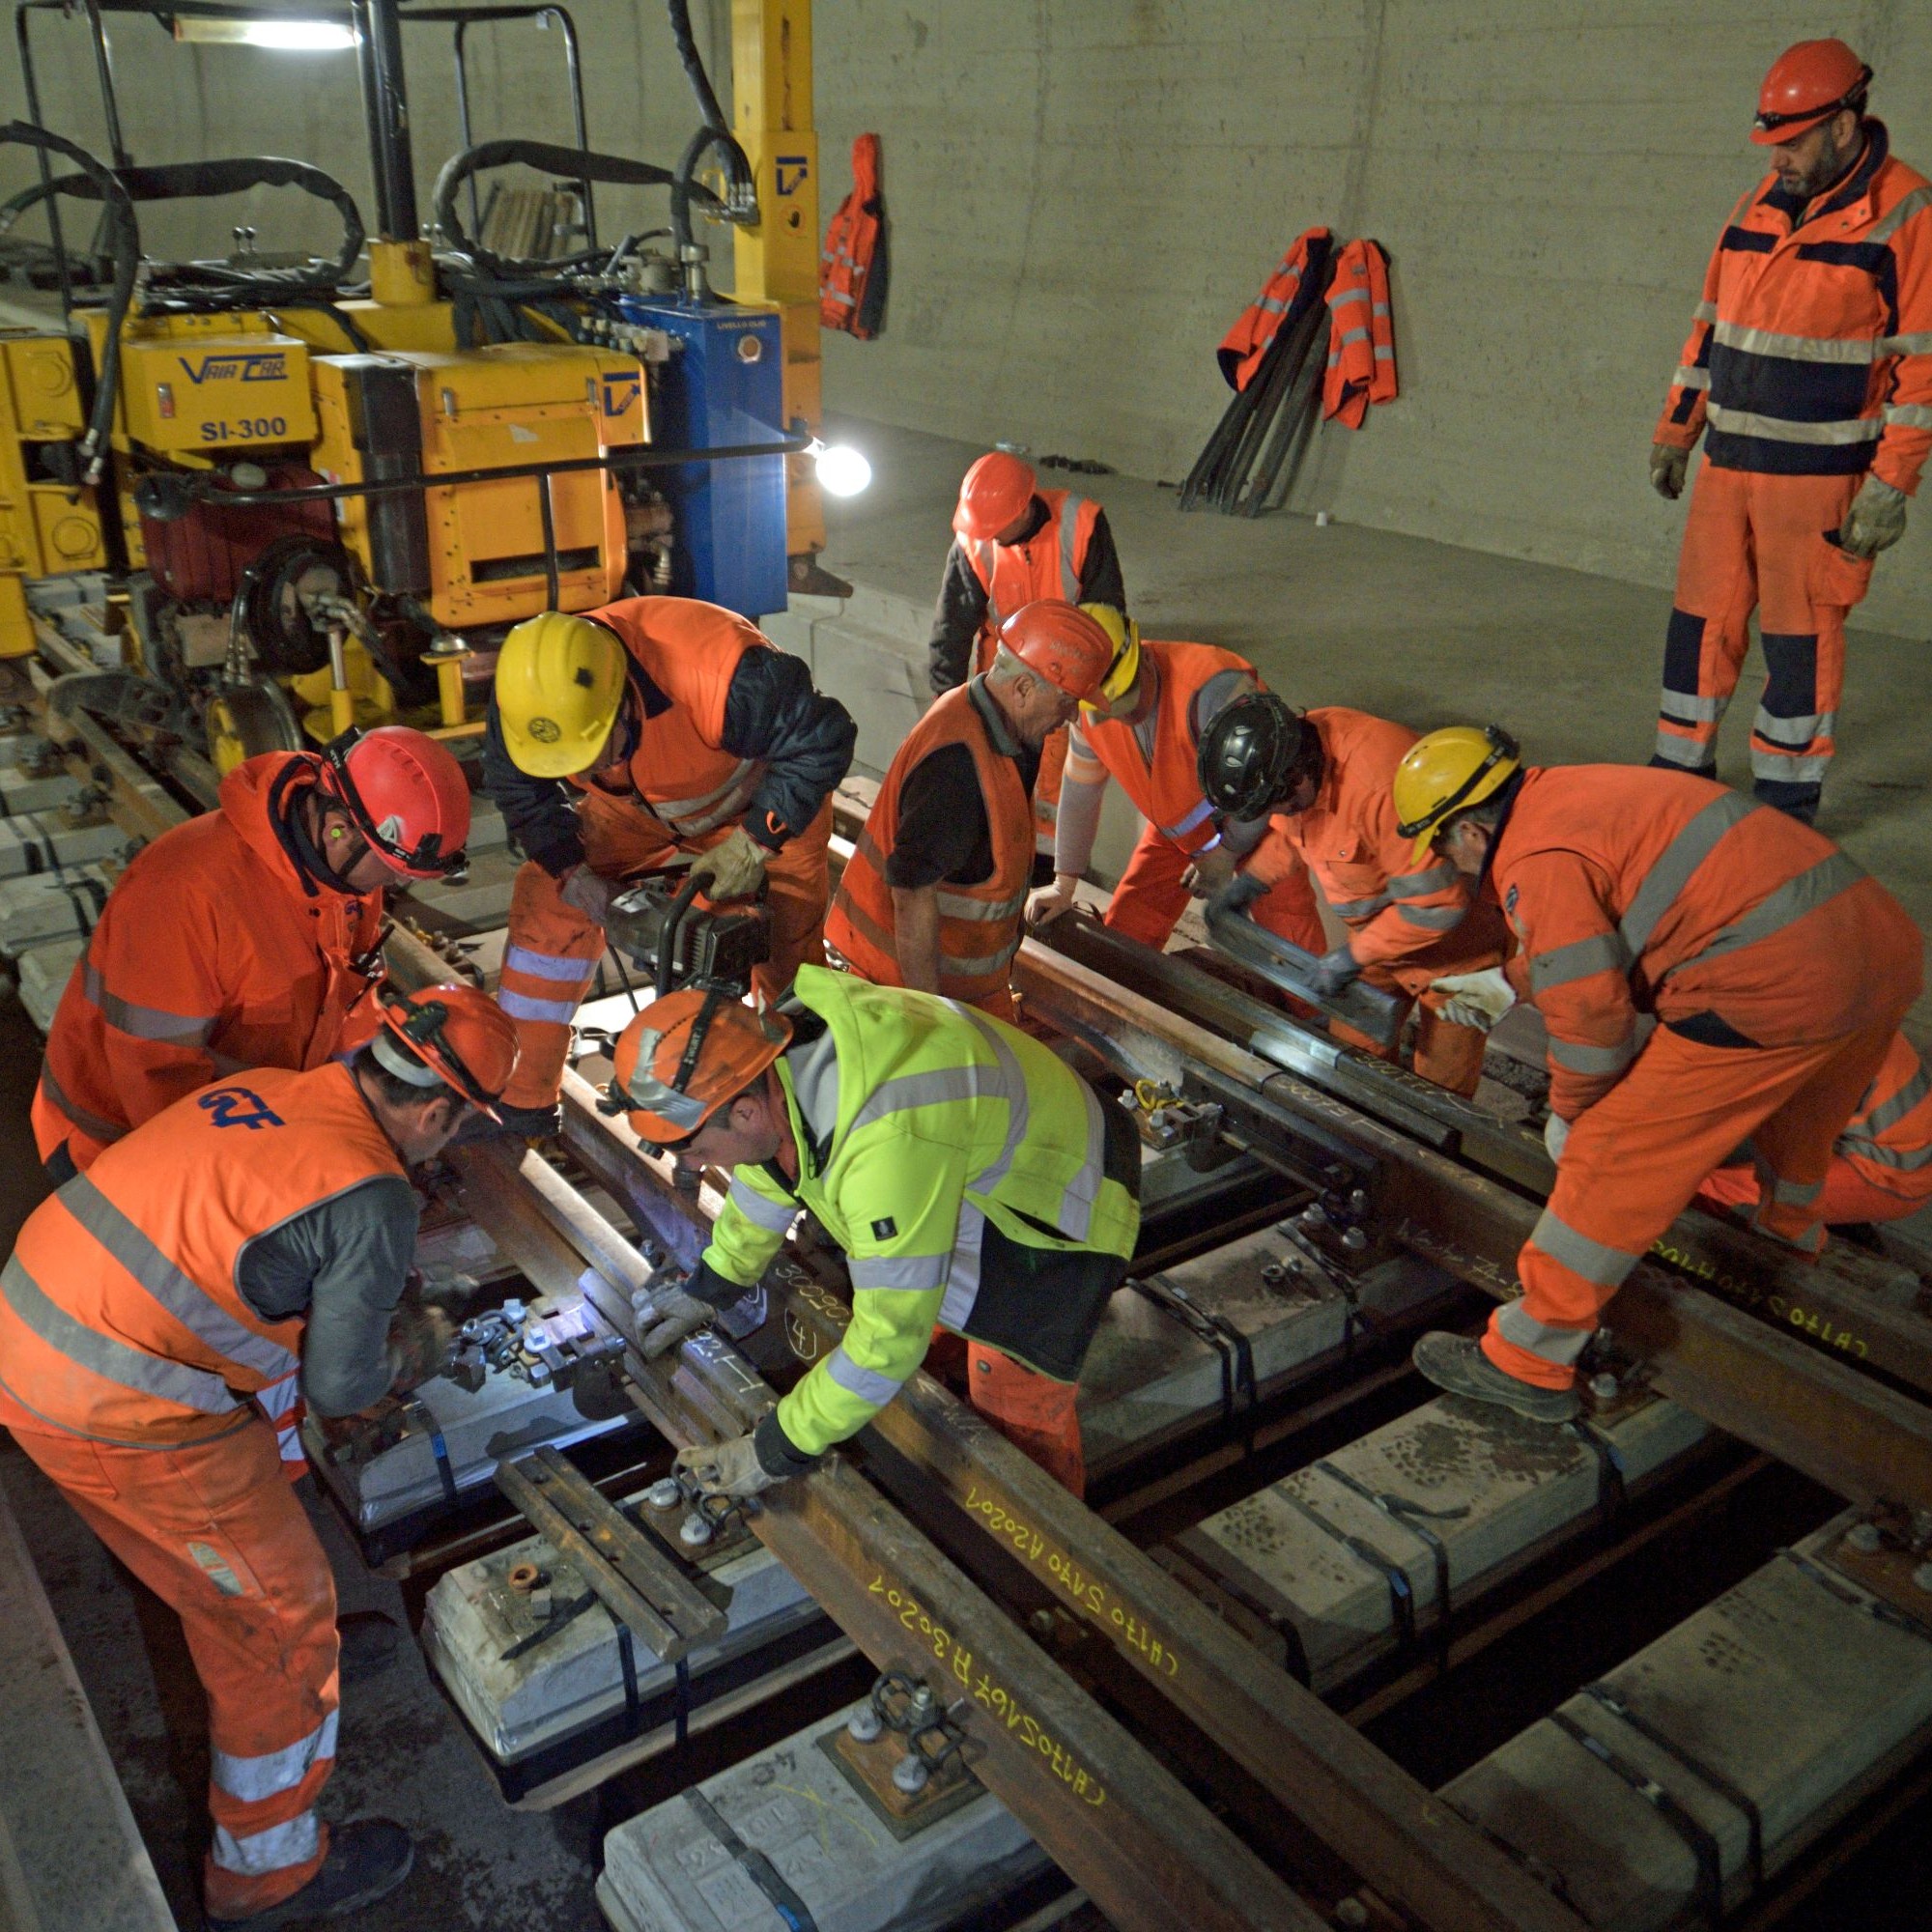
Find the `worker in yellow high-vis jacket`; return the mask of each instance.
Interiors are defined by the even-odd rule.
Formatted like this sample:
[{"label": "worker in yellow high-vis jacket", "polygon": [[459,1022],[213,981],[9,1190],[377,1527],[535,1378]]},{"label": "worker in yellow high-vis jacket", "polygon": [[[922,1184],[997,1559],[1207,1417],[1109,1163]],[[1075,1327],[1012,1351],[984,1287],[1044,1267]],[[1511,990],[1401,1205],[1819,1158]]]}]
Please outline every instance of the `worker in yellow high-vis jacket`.
[{"label": "worker in yellow high-vis jacket", "polygon": [[684,1167],[731,1169],[729,1197],[693,1279],[657,1300],[644,1350],[659,1354],[758,1283],[801,1209],[809,1209],[848,1258],[854,1315],[842,1340],[747,1436],[681,1455],[708,1491],[745,1497],[809,1468],[825,1451],[858,1433],[919,1369],[938,1326],[967,1341],[971,1399],[995,1426],[1076,1494],[1085,1484],[1074,1387],[1092,1335],[1124,1273],[1139,1231],[1139,1148],[1130,1121],[1040,1044],[1005,1023],[933,994],[885,987],[808,965],[781,1008],[767,1011],[695,988],[665,996],[633,1020],[617,1045],[612,1093],[641,1138],[675,1153]]}]

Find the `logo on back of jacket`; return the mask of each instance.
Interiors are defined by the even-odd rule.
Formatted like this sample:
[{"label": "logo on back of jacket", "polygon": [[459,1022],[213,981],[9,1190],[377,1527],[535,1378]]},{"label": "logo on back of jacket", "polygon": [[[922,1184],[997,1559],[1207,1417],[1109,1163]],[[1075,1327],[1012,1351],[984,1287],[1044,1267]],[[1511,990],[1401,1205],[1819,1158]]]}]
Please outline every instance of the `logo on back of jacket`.
[{"label": "logo on back of jacket", "polygon": [[199,1096],[198,1105],[213,1115],[213,1123],[216,1128],[244,1127],[253,1130],[286,1125],[285,1121],[269,1107],[257,1094],[243,1087],[230,1086],[208,1091]]}]

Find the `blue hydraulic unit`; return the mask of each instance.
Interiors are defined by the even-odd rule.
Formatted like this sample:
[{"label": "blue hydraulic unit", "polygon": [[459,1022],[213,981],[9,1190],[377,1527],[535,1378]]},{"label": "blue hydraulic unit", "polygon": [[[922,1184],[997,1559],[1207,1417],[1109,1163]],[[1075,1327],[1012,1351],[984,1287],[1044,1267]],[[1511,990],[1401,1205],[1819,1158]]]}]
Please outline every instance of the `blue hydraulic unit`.
[{"label": "blue hydraulic unit", "polygon": [[[779,314],[719,298],[624,295],[608,298],[610,311],[624,324],[665,331],[674,341],[672,355],[655,372],[652,410],[653,440],[673,446],[701,449],[772,442],[783,439],[781,333]],[[786,460],[774,456],[690,464],[650,473],[673,510],[672,589],[675,593],[715,602],[753,619],[785,609],[787,598]]]}]

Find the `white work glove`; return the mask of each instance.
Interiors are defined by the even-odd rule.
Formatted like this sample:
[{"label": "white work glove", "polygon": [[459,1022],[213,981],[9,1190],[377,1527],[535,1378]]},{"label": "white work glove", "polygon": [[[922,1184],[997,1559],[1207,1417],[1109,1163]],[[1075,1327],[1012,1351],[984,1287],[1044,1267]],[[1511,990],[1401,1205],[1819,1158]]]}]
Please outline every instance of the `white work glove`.
[{"label": "white work glove", "polygon": [[1431,980],[1431,990],[1448,996],[1437,1011],[1448,1024],[1487,1032],[1499,1022],[1517,1003],[1518,996],[1502,968],[1490,968],[1466,974],[1446,976]]},{"label": "white work glove", "polygon": [[1659,495],[1668,500],[1675,500],[1680,497],[1685,484],[1690,454],[1689,449],[1677,445],[1660,442],[1654,444],[1650,456],[1650,481]]},{"label": "white work glove", "polygon": [[1182,875],[1181,884],[1190,895],[1197,897],[1211,898],[1227,889],[1234,878],[1238,861],[1236,855],[1230,852],[1225,840],[1197,854]]},{"label": "white work glove", "polygon": [[673,1466],[694,1476],[704,1494],[744,1500],[757,1495],[782,1479],[765,1469],[757,1456],[753,1435],[749,1434],[715,1444],[691,1446],[679,1451]]},{"label": "white work glove", "polygon": [[646,1358],[655,1360],[714,1321],[719,1312],[713,1305],[689,1293],[682,1284],[674,1284],[652,1293],[648,1307],[640,1314],[639,1346]]},{"label": "white work glove", "polygon": [[741,826],[735,826],[720,843],[697,857],[691,867],[692,876],[707,879],[706,896],[716,902],[749,897],[756,892],[763,879],[769,855]]},{"label": "white work glove", "polygon": [[559,895],[564,903],[582,914],[602,928],[607,923],[609,908],[615,890],[612,885],[592,871],[587,864],[580,863],[566,874],[560,884]]},{"label": "white work glove", "polygon": [[1544,1136],[1547,1151],[1552,1161],[1560,1163],[1563,1151],[1571,1132],[1571,1122],[1551,1113],[1547,1120]]},{"label": "white work glove", "polygon": [[1839,546],[1848,556],[1866,561],[1898,541],[1906,529],[1906,493],[1873,475],[1867,475],[1848,509],[1838,534]]},{"label": "white work glove", "polygon": [[1050,923],[1073,908],[1077,901],[1078,877],[1070,874],[1057,874],[1052,884],[1030,893],[1023,917],[1029,925],[1042,925]]}]

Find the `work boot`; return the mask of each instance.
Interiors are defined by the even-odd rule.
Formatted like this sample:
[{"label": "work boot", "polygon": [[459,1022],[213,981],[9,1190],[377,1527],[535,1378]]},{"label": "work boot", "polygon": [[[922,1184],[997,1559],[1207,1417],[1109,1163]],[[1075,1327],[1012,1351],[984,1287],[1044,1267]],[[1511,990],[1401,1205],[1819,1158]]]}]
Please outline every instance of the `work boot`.
[{"label": "work boot", "polygon": [[280,1904],[242,1918],[205,1917],[209,1932],[262,1932],[353,1914],[387,1895],[405,1882],[413,1864],[413,1843],[405,1828],[385,1819],[364,1819],[331,1826],[329,1848],[320,1871],[305,1885]]},{"label": "work boot", "polygon": [[352,1611],[338,1615],[339,1671],[344,1685],[366,1681],[387,1668],[397,1656],[402,1636],[400,1626],[379,1611]]},{"label": "work boot", "polygon": [[480,1110],[473,1110],[448,1143],[449,1147],[459,1147],[502,1138],[535,1141],[553,1137],[561,1132],[562,1115],[560,1102],[545,1107],[518,1107],[498,1102],[497,1110],[501,1119],[496,1121]]},{"label": "work boot", "polygon": [[1547,1390],[1510,1376],[1491,1362],[1475,1340],[1437,1330],[1424,1335],[1413,1348],[1413,1367],[1434,1384],[1451,1394],[1510,1408],[1531,1420],[1558,1425],[1575,1419],[1580,1411],[1580,1401],[1574,1389]]}]

